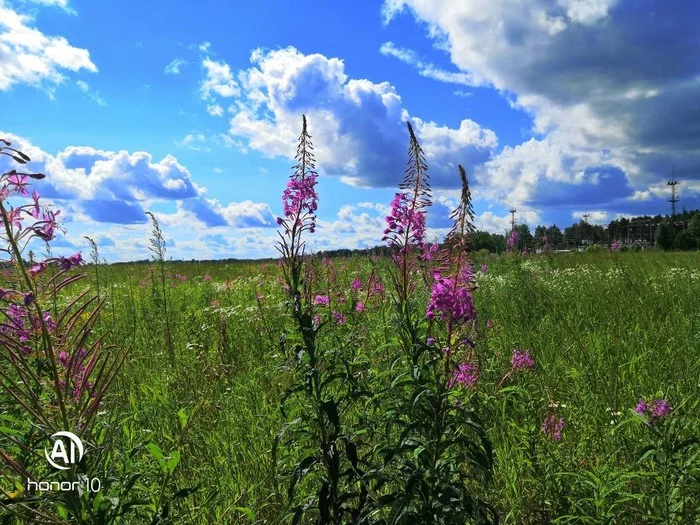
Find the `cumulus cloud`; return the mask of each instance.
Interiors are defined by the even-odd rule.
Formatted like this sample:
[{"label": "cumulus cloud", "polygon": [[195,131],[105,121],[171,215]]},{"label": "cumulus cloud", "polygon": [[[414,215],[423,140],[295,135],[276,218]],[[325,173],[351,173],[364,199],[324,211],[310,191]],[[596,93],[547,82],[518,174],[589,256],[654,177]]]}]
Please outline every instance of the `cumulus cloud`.
[{"label": "cumulus cloud", "polygon": [[201,133],[191,133],[186,135],[183,139],[179,141],[175,141],[175,144],[179,147],[185,148],[197,151],[209,151],[210,149],[205,144],[207,140],[205,135]]},{"label": "cumulus cloud", "polygon": [[181,67],[188,64],[186,60],[179,58],[175,58],[169,63],[165,67],[163,72],[167,75],[179,75]]},{"label": "cumulus cloud", "polygon": [[[27,84],[45,88],[50,93],[53,86],[60,84],[65,80],[65,73],[86,70],[90,72],[97,72],[97,66],[91,61],[89,50],[71,46],[67,39],[61,36],[47,36],[33,26],[33,20],[30,16],[18,13],[9,7],[4,0],[0,0],[0,91],[5,91],[17,84]],[[67,2],[45,0],[48,3],[67,6]]]},{"label": "cumulus cloud", "polygon": [[[73,222],[96,222],[126,225],[147,223],[145,212],[153,203],[170,201],[176,203],[177,212],[156,215],[165,224],[176,226],[191,225],[193,220],[204,226],[244,228],[277,226],[268,204],[249,201],[225,203],[205,198],[206,188],[198,186],[192,178],[190,172],[170,154],[157,161],[147,152],[108,151],[87,147],[71,146],[54,155],[47,153],[24,138],[0,131],[0,135],[32,158],[26,169],[47,174],[46,178],[34,184],[44,198],[58,202]],[[6,171],[13,167],[7,157],[1,157],[0,170]]]},{"label": "cumulus cloud", "polygon": [[[410,119],[414,122],[417,135],[431,161],[432,182],[437,187],[458,185],[456,166],[457,161],[469,164],[487,160],[497,145],[496,134],[465,118],[456,129],[410,116],[394,87],[387,82],[376,83],[366,79],[353,79],[346,75],[343,61],[318,54],[305,55],[292,47],[272,51],[256,50],[251,55],[252,67],[238,73],[240,93],[232,105],[229,133],[230,144],[256,150],[270,157],[293,157],[302,113],[307,115],[319,165],[319,171],[327,175],[339,176],[346,183],[360,187],[395,187],[402,178],[406,159],[407,134],[405,122]],[[225,64],[220,63],[219,68],[230,72]]]},{"label": "cumulus cloud", "polygon": [[[526,3],[486,0],[459,2],[423,0],[385,0],[383,11],[386,24],[405,10],[427,26],[428,36],[449,55],[453,64],[477,83],[492,86],[510,99],[514,108],[523,110],[533,117],[533,131],[542,136],[514,147],[507,147],[478,172],[480,181],[490,186],[491,194],[514,204],[535,202],[548,190],[546,180],[579,186],[585,170],[602,166],[622,170],[630,187],[621,190],[639,199],[668,174],[671,164],[700,168],[700,130],[696,124],[700,118],[700,42],[696,22],[700,17],[700,3],[683,3],[662,11],[653,0],[628,1],[614,0],[536,0]],[[691,187],[700,177],[700,170],[683,178]],[[697,192],[687,196],[697,200]]]},{"label": "cumulus cloud", "polygon": [[201,84],[200,89],[201,95],[204,100],[209,100],[213,99],[215,95],[222,97],[233,97],[239,94],[239,87],[233,76],[229,65],[221,62],[217,62],[207,57],[202,61],[202,65],[205,71],[205,77]]}]

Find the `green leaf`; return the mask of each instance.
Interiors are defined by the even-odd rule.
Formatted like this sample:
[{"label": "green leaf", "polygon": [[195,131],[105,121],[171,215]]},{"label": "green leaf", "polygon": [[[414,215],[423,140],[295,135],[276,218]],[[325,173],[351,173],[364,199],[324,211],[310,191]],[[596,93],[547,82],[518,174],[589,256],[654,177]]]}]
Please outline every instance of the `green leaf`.
[{"label": "green leaf", "polygon": [[188,416],[187,416],[185,408],[183,406],[177,413],[178,418],[182,429],[183,429],[187,426],[188,420]]}]

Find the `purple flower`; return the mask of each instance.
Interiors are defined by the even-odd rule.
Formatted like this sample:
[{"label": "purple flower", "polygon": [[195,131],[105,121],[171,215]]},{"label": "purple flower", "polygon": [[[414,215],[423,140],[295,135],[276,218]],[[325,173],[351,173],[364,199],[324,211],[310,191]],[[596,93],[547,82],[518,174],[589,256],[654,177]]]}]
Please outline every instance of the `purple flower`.
[{"label": "purple flower", "polygon": [[82,264],[83,262],[82,256],[79,252],[67,258],[63,257],[59,257],[59,266],[61,270],[69,270],[74,267]]},{"label": "purple flower", "polygon": [[493,328],[495,325],[494,320],[493,322],[490,318],[488,321],[487,319],[487,328]]},{"label": "purple flower", "polygon": [[517,230],[513,230],[507,240],[507,244],[508,248],[509,251],[515,247],[517,245],[519,237],[519,234]]},{"label": "purple flower", "polygon": [[360,278],[359,277],[354,279],[351,283],[351,290],[355,291],[359,291],[362,287],[362,282]]},{"label": "purple flower", "polygon": [[434,282],[431,289],[431,294],[425,316],[429,319],[443,319],[452,322],[475,319],[476,313],[473,303],[471,293],[473,287],[471,286],[472,276],[470,268],[465,267],[456,279],[441,276],[439,272],[434,272]]},{"label": "purple flower", "polygon": [[408,195],[404,193],[396,193],[394,198],[391,203],[390,211],[385,220],[387,224],[382,240],[389,240],[390,244],[395,245],[402,245],[405,243],[397,238],[407,232],[408,237],[404,240],[406,244],[414,244],[422,246],[425,234],[425,213],[416,210]]},{"label": "purple flower", "polygon": [[543,421],[541,429],[543,433],[549,436],[552,440],[557,441],[561,441],[562,437],[562,432],[565,426],[565,421],[563,417],[558,417],[554,414],[551,414]]},{"label": "purple flower", "polygon": [[429,346],[434,346],[435,342],[435,339],[431,337],[430,337],[426,339],[426,345]]},{"label": "purple flower", "polygon": [[34,277],[41,272],[46,269],[48,263],[44,262],[39,262],[33,266],[28,270],[28,274],[32,277]]},{"label": "purple flower", "polygon": [[29,306],[34,302],[35,298],[35,297],[34,293],[30,291],[30,292],[25,293],[23,298],[24,304],[25,306]]},{"label": "purple flower", "polygon": [[315,186],[317,181],[317,176],[314,172],[303,177],[299,177],[295,176],[288,181],[287,186],[283,193],[283,202],[284,214],[287,219],[291,219],[292,223],[296,225],[301,225],[305,218],[309,218],[308,227],[312,233],[315,228],[315,216],[313,215],[317,210],[317,205],[318,197],[315,190]]},{"label": "purple flower", "polygon": [[465,362],[458,365],[458,366],[454,371],[449,383],[450,388],[452,388],[456,382],[466,387],[471,387],[475,385],[479,377],[478,367],[472,363]]},{"label": "purple flower", "polygon": [[365,307],[364,303],[358,301],[355,307],[355,311],[359,313],[363,313],[365,311]]},{"label": "purple flower", "polygon": [[439,250],[439,244],[435,243],[432,244],[426,243],[422,245],[422,252],[421,259],[424,261],[432,261],[437,254]]},{"label": "purple flower", "polygon": [[484,274],[487,273],[488,267],[488,265],[486,264],[482,264],[481,268],[481,272]]},{"label": "purple flower", "polygon": [[672,410],[672,408],[668,401],[664,399],[658,399],[654,401],[652,408],[652,416],[656,418],[664,417],[670,414]]},{"label": "purple flower", "polygon": [[654,399],[653,401],[647,402],[641,397],[635,409],[636,413],[642,416],[650,417],[651,419],[649,422],[650,426],[653,421],[667,416],[671,414],[672,408],[670,404],[667,400],[662,398]]},{"label": "purple flower", "polygon": [[648,412],[648,407],[646,403],[643,399],[641,397],[635,409],[635,412],[640,415],[644,415]]},{"label": "purple flower", "polygon": [[332,315],[335,321],[336,321],[338,325],[343,325],[346,323],[346,319],[344,315],[341,313],[333,310]]},{"label": "purple flower", "polygon": [[511,360],[511,365],[515,370],[526,369],[532,369],[536,366],[530,354],[529,350],[514,349],[513,354]]},{"label": "purple flower", "polygon": [[316,295],[315,299],[314,300],[314,305],[323,306],[328,306],[330,302],[330,300],[329,296],[325,295]]},{"label": "purple flower", "polygon": [[43,319],[49,331],[52,332],[56,329],[56,324],[51,315],[49,311],[45,311],[43,314]]}]

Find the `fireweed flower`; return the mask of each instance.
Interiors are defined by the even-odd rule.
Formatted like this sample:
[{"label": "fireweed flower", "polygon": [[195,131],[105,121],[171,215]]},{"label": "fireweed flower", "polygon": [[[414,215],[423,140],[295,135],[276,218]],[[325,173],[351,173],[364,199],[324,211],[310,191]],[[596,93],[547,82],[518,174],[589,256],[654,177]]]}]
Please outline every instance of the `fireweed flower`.
[{"label": "fireweed flower", "polygon": [[210,282],[211,280],[212,279],[210,274],[205,274],[203,278],[204,281],[206,282]]},{"label": "fireweed flower", "polygon": [[481,272],[484,274],[487,273],[488,267],[488,265],[486,264],[482,264],[481,268]]},{"label": "fireweed flower", "polygon": [[490,318],[488,321],[487,319],[487,328],[493,328],[495,325],[494,320],[493,322]]},{"label": "fireweed flower", "polygon": [[478,367],[472,363],[466,362],[458,365],[458,366],[454,371],[449,383],[449,387],[452,388],[457,383],[466,387],[472,387],[477,383],[479,376]]},{"label": "fireweed flower", "polygon": [[346,323],[346,319],[344,315],[341,313],[336,311],[332,311],[332,316],[338,325],[343,325]]},{"label": "fireweed flower", "polygon": [[635,409],[635,412],[640,415],[644,415],[648,412],[648,407],[646,403],[643,399],[640,399]]},{"label": "fireweed flower", "polygon": [[84,262],[80,253],[77,253],[67,258],[61,256],[58,260],[59,266],[61,270],[69,270],[74,267],[79,266]]},{"label": "fireweed flower", "polygon": [[507,240],[507,244],[509,252],[511,250],[517,245],[519,237],[519,232],[518,234],[517,230],[513,230]]},{"label": "fireweed flower", "polygon": [[658,399],[654,401],[652,408],[652,416],[656,418],[664,417],[670,414],[672,410],[671,405],[664,399]]},{"label": "fireweed flower", "polygon": [[431,337],[428,337],[426,340],[426,345],[429,346],[434,346],[435,342],[435,339]]},{"label": "fireweed flower", "polygon": [[355,307],[355,311],[359,313],[363,313],[365,311],[365,307],[364,303],[358,301]]},{"label": "fireweed flower", "polygon": [[565,419],[562,417],[558,417],[554,414],[551,414],[543,421],[541,429],[543,433],[550,437],[553,441],[561,441],[562,437],[562,432],[565,426]]},{"label": "fireweed flower", "polygon": [[321,306],[328,306],[330,302],[330,300],[329,296],[325,295],[316,295],[315,299],[314,300],[314,305]]},{"label": "fireweed flower", "polygon": [[[314,172],[303,177],[298,177],[292,178],[288,181],[287,186],[283,193],[283,207],[285,218],[295,220],[298,226],[301,221],[300,217],[308,212],[310,220],[308,224],[309,230],[312,234],[315,229],[315,213],[317,210],[318,197],[315,188],[317,176]],[[283,222],[278,218],[278,225]]]},{"label": "fireweed flower", "polygon": [[362,282],[360,278],[359,277],[354,279],[351,283],[351,290],[354,291],[359,291],[362,287]]},{"label": "fireweed flower", "polygon": [[434,281],[431,290],[431,294],[425,316],[429,319],[448,319],[452,322],[471,320],[476,318],[476,312],[473,303],[471,293],[473,289],[471,268],[465,265],[456,280],[450,277],[444,277],[438,272],[433,273]]},{"label": "fireweed flower", "polygon": [[390,244],[395,245],[403,245],[398,238],[408,232],[408,244],[415,244],[423,246],[425,231],[425,213],[412,208],[412,204],[409,196],[405,193],[396,193],[394,198],[391,203],[389,214],[385,218],[387,225],[382,240],[389,240]]},{"label": "fireweed flower", "polygon": [[511,365],[514,370],[528,369],[532,369],[536,366],[530,354],[529,350],[514,349],[513,354],[511,360]]},{"label": "fireweed flower", "polygon": [[435,243],[431,244],[425,243],[422,248],[422,252],[421,259],[424,261],[432,261],[435,257],[439,251],[439,244]]},{"label": "fireweed flower", "polygon": [[32,277],[34,277],[41,272],[46,269],[48,263],[44,262],[39,262],[33,266],[28,270],[28,274]]}]

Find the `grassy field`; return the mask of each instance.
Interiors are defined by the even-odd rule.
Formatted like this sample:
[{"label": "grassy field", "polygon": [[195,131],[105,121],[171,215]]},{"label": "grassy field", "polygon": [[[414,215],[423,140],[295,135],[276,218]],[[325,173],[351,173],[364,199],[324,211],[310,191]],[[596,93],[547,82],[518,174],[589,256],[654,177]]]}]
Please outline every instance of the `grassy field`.
[{"label": "grassy field", "polygon": [[[485,273],[478,272],[474,299],[478,315],[476,343],[480,373],[476,387],[460,394],[479,412],[495,450],[493,483],[482,487],[484,497],[496,507],[503,523],[699,523],[698,446],[692,444],[677,451],[649,449],[661,440],[634,410],[640,398],[664,397],[671,403],[674,444],[700,436],[700,256],[696,253],[578,253],[535,256],[488,256],[474,266],[489,265]],[[86,267],[86,273],[108,298],[98,323],[112,344],[129,348],[128,358],[102,406],[105,440],[113,451],[103,477],[117,480],[141,473],[130,492],[149,500],[164,487],[165,496],[190,487],[199,490],[173,501],[170,513],[176,523],[273,523],[284,506],[287,480],[277,471],[272,454],[274,438],[284,425],[278,403],[289,380],[278,339],[289,323],[278,265],[257,263],[217,264],[166,264],[165,287],[175,360],[169,363],[161,285],[157,264]],[[363,314],[349,315],[343,329],[356,334],[356,343],[368,360],[383,363],[395,338],[389,299],[377,295],[370,299]],[[387,261],[357,257],[318,262],[321,289],[352,296],[351,281],[359,277],[365,287],[370,271],[386,282]],[[508,374],[513,348],[530,349],[535,368]],[[542,432],[541,421],[552,411],[566,420],[560,442]],[[179,461],[170,474],[166,464],[175,451]]]}]

